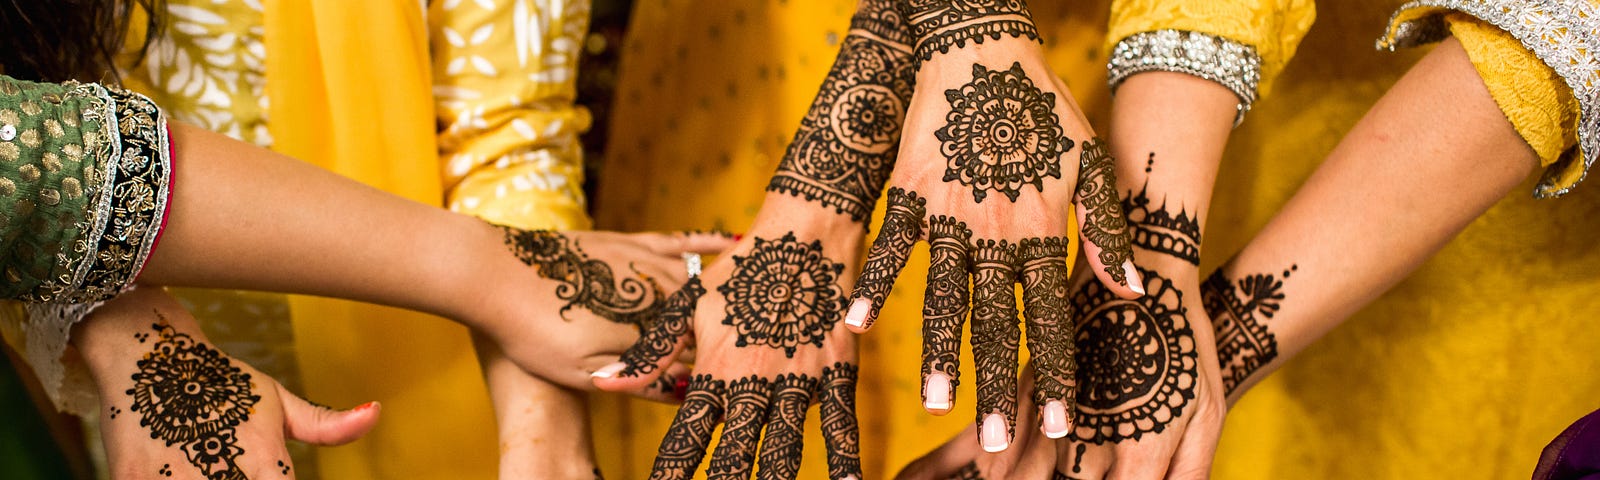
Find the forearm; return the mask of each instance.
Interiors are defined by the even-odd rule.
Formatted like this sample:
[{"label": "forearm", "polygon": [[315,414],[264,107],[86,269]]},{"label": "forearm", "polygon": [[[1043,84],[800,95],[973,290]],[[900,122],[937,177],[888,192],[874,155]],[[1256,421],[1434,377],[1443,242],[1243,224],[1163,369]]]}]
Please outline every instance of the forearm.
[{"label": "forearm", "polygon": [[1110,149],[1116,159],[1118,187],[1134,225],[1143,225],[1147,215],[1163,211],[1173,219],[1184,213],[1194,228],[1194,251],[1182,250],[1177,257],[1197,263],[1202,231],[1223,150],[1231,130],[1238,100],[1232,92],[1218,83],[1182,73],[1150,72],[1129,77],[1118,89],[1112,108]]},{"label": "forearm", "polygon": [[[1535,165],[1535,156],[1500,112],[1458,44],[1452,40],[1439,45],[1394,86],[1349,133],[1318,170],[1250,244],[1205,284],[1206,307],[1217,323],[1219,355],[1232,400],[1372,300],[1399,282],[1520,182]],[[1245,288],[1241,282],[1253,276],[1262,288]]]},{"label": "forearm", "polygon": [[466,316],[461,307],[483,299],[485,291],[457,287],[470,286],[465,273],[496,268],[497,259],[484,254],[504,253],[499,232],[480,221],[399,198],[285,156],[234,141],[189,125],[172,125],[176,177],[164,232],[139,281],[151,284],[263,290],[339,297],[405,307],[458,318]]}]

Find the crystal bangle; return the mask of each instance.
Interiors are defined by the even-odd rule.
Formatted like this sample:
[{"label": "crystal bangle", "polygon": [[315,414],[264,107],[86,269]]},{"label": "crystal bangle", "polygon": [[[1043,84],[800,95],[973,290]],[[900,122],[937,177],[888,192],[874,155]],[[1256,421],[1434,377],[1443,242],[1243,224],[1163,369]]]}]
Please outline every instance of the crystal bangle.
[{"label": "crystal bangle", "polygon": [[1167,29],[1136,33],[1117,42],[1108,61],[1108,84],[1113,91],[1131,75],[1151,71],[1165,71],[1189,74],[1220,84],[1234,93],[1239,99],[1234,125],[1240,124],[1256,98],[1261,75],[1261,60],[1253,47],[1218,36],[1197,32]]}]

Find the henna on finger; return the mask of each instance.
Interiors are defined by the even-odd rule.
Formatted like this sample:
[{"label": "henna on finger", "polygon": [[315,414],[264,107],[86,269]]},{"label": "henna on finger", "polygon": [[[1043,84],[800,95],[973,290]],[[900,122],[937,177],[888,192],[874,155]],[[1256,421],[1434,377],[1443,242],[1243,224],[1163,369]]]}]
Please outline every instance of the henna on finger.
[{"label": "henna on finger", "polygon": [[821,241],[799,242],[792,231],[781,238],[773,240],[756,237],[754,246],[745,256],[733,256],[735,265],[732,277],[717,289],[727,300],[723,324],[736,327],[738,347],[762,345],[781,350],[791,359],[801,345],[822,346],[824,338],[833,328],[844,305],[842,288],[837,283],[844,266],[823,256]]},{"label": "henna on finger", "polygon": [[[936,409],[948,409],[953,404],[959,379],[960,347],[963,326],[969,310],[969,244],[972,233],[963,222],[942,215],[931,217],[929,224],[929,267],[924,298],[923,321],[922,377],[924,388],[922,392],[924,404]],[[944,401],[929,403],[929,388],[942,388],[929,382],[930,374],[936,372],[942,374],[946,384]]]},{"label": "henna on finger", "polygon": [[662,309],[660,318],[654,327],[643,332],[640,339],[622,354],[619,361],[626,366],[616,374],[620,377],[635,377],[650,374],[660,367],[661,361],[671,356],[678,345],[692,330],[691,323],[698,301],[706,292],[699,277],[690,277],[680,290],[667,298]]},{"label": "henna on finger", "polygon": [[982,203],[990,189],[1003,194],[1014,203],[1025,185],[1031,185],[1042,193],[1044,177],[1061,178],[1060,157],[1073,148],[1074,141],[1064,135],[1058,115],[1054,112],[1056,95],[1036,87],[1017,61],[1008,70],[991,70],[981,64],[973,64],[973,80],[960,88],[945,91],[950,106],[945,125],[934,133],[941,143],[940,152],[947,160],[943,182],[956,181],[971,188],[975,202]]},{"label": "henna on finger", "polygon": [[870,328],[875,321],[900,272],[904,267],[916,242],[921,238],[923,230],[923,220],[926,216],[925,199],[898,187],[891,187],[888,191],[888,203],[878,237],[874,240],[861,274],[851,298],[870,300],[870,307],[859,327]]},{"label": "henna on finger", "polygon": [[718,446],[711,458],[706,477],[712,480],[750,479],[763,427],[768,416],[769,382],[764,378],[753,375],[728,382],[724,425]]},{"label": "henna on finger", "polygon": [[1080,168],[1076,194],[1078,203],[1083,209],[1083,221],[1080,229],[1085,241],[1100,249],[1098,259],[1112,279],[1123,285],[1128,285],[1124,264],[1133,258],[1132,248],[1128,222],[1123,212],[1121,201],[1116,189],[1115,161],[1102,139],[1095,137],[1083,143],[1080,158]]},{"label": "henna on finger", "polygon": [[1067,302],[1070,271],[1066,259],[1075,248],[1070,237],[1024,238],[1019,249],[1027,334],[1027,345],[1035,370],[1034,401],[1039,408],[1047,408],[1049,401],[1061,401],[1065,407],[1061,414],[1068,415],[1075,410],[1076,365],[1073,332],[1074,327]]},{"label": "henna on finger", "polygon": [[563,320],[573,307],[583,307],[598,316],[614,322],[643,327],[658,316],[661,299],[666,296],[657,282],[635,270],[634,275],[617,278],[610,265],[603,261],[590,258],[579,246],[577,241],[557,232],[541,230],[531,231],[496,225],[503,233],[505,246],[523,263],[536,268],[540,277],[561,283],[556,290],[557,297],[567,303],[560,310]]},{"label": "henna on finger", "polygon": [[650,479],[655,480],[685,480],[692,479],[705,454],[715,429],[722,419],[726,387],[724,382],[703,374],[696,376],[690,381],[685,399],[661,443]]},{"label": "henna on finger", "polygon": [[858,372],[857,366],[851,363],[838,362],[824,369],[821,385],[820,411],[822,432],[828,451],[827,463],[830,479],[841,479],[852,475],[858,479],[862,478],[860,459],[859,427],[857,422],[855,397]]},{"label": "henna on finger", "polygon": [[972,342],[978,379],[977,420],[981,431],[987,430],[981,426],[993,415],[999,414],[1007,424],[1006,439],[1014,438],[1014,427],[1017,405],[1019,354],[1021,333],[1015,297],[1017,245],[1001,240],[980,239],[975,242],[972,262],[973,295],[972,318]]},{"label": "henna on finger", "polygon": [[819,380],[805,375],[787,374],[776,378],[772,383],[773,398],[766,422],[766,429],[759,457],[758,479],[763,480],[791,480],[797,477],[803,452],[804,428],[808,408],[819,387]]},{"label": "henna on finger", "polygon": [[968,41],[981,45],[986,38],[998,40],[1004,37],[1027,38],[1037,42],[1040,38],[1024,0],[910,0],[900,3],[901,11],[911,23],[911,30],[917,39],[915,54],[920,61],[929,61],[937,53],[947,53],[953,48],[964,48]]}]

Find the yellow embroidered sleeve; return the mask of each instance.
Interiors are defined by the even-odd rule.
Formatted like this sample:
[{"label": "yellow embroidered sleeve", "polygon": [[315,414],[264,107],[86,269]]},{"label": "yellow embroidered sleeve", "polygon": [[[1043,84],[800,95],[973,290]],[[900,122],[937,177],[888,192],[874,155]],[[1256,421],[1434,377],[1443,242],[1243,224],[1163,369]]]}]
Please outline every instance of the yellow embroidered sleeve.
[{"label": "yellow embroidered sleeve", "polygon": [[575,80],[579,50],[587,30],[589,8],[587,0],[448,0],[431,4],[429,17],[433,59],[434,93],[437,104],[440,155],[447,204],[452,210],[523,228],[583,229],[589,226],[583,194],[583,152],[578,136],[592,124],[587,110],[575,104]]},{"label": "yellow embroidered sleeve", "polygon": [[[1525,141],[1533,148],[1544,166],[1552,165],[1566,152],[1576,153],[1578,108],[1576,100],[1561,78],[1508,33],[1475,17],[1460,13],[1451,13],[1445,16],[1451,32],[1460,42],[1500,108]],[[1573,169],[1568,175],[1581,173],[1581,169]],[[1582,162],[1571,162],[1571,166],[1580,166]]]},{"label": "yellow embroidered sleeve", "polygon": [[1315,0],[1115,0],[1112,5],[1106,51],[1115,51],[1115,46],[1124,39],[1137,34],[1162,30],[1197,32],[1223,38],[1253,48],[1259,57],[1259,96],[1269,91],[1272,81],[1293,56],[1298,45],[1315,20]]}]

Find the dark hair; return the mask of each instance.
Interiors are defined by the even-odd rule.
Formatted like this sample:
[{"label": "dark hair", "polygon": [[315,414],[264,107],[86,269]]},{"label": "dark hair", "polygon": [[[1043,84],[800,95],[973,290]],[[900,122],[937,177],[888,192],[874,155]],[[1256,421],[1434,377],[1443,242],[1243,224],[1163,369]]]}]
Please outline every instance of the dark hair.
[{"label": "dark hair", "polygon": [[158,37],[163,25],[164,0],[0,0],[0,32],[6,32],[0,51],[0,67],[7,76],[34,81],[57,82],[69,80],[89,82],[114,82],[120,79],[116,71],[115,62],[127,40],[135,4],[146,13],[146,33],[137,52],[138,59],[142,59],[153,39]]}]

